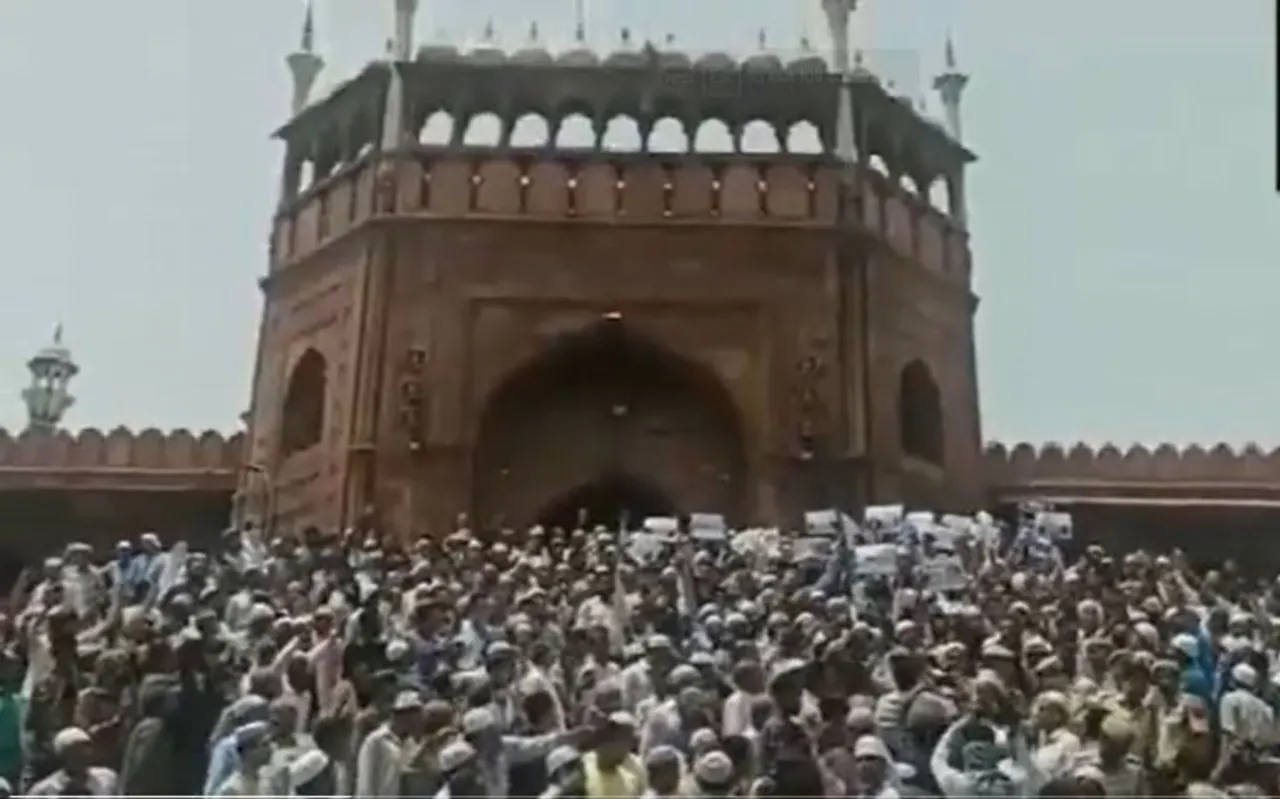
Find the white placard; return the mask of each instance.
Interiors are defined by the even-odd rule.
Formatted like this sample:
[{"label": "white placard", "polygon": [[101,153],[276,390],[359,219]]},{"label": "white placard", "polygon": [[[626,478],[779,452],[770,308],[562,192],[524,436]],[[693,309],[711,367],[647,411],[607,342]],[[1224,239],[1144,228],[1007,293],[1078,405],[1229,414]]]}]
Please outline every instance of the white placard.
[{"label": "white placard", "polygon": [[973,517],[954,514],[943,514],[939,520],[941,526],[954,533],[956,537],[972,535],[975,524]]},{"label": "white placard", "polygon": [[854,568],[855,574],[863,576],[890,576],[896,574],[898,570],[898,546],[891,544],[871,544],[858,546],[854,550],[855,563]]},{"label": "white placard", "polygon": [[944,554],[933,557],[921,564],[920,568],[927,580],[928,588],[937,591],[954,591],[964,589],[969,583],[969,578],[960,560],[955,555]]},{"label": "white placard", "polygon": [[652,516],[644,519],[642,526],[643,531],[668,536],[672,536],[678,532],[679,524],[677,519],[673,517],[669,517]]},{"label": "white placard", "polygon": [[864,513],[864,519],[869,526],[884,529],[896,526],[903,520],[905,507],[900,505],[880,505],[867,507]]},{"label": "white placard", "polygon": [[726,522],[723,515],[710,513],[692,513],[690,517],[690,536],[697,541],[719,542],[726,540],[728,536]]},{"label": "white placard", "polygon": [[626,550],[629,556],[638,563],[642,564],[651,562],[661,555],[670,538],[664,534],[642,531],[628,533],[626,544]]},{"label": "white placard", "polygon": [[808,535],[815,536],[834,537],[838,535],[842,527],[847,532],[852,533],[858,529],[853,519],[847,515],[835,509],[807,511],[804,515],[805,530]]},{"label": "white placard", "polygon": [[1069,512],[1039,511],[1035,516],[1035,523],[1051,540],[1058,541],[1069,540],[1073,538],[1073,518]]},{"label": "white placard", "polygon": [[740,555],[757,554],[774,554],[779,550],[781,542],[781,532],[776,528],[750,528],[739,531],[730,537],[730,547]]},{"label": "white placard", "polygon": [[828,536],[808,536],[795,539],[792,543],[793,556],[796,561],[817,560],[825,560],[830,557],[834,549],[834,540]]},{"label": "white placard", "polygon": [[806,535],[832,537],[837,534],[838,516],[835,510],[827,509],[828,510],[807,511],[804,515],[804,526]]},{"label": "white placard", "polygon": [[179,541],[167,552],[162,556],[164,561],[158,581],[158,595],[162,600],[178,582],[186,565],[188,549],[187,541]]},{"label": "white placard", "polygon": [[905,514],[904,521],[908,524],[915,526],[919,531],[924,532],[930,529],[935,525],[936,520],[934,512],[924,511],[913,511]]}]

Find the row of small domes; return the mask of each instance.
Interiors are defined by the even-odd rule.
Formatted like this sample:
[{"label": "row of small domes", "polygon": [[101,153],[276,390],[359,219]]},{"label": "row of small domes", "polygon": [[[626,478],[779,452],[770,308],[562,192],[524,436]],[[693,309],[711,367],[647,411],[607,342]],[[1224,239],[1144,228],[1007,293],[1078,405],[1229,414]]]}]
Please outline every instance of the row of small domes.
[{"label": "row of small domes", "polygon": [[428,44],[418,49],[417,59],[421,61],[465,61],[473,63],[539,66],[559,65],[577,67],[641,67],[655,62],[662,68],[726,72],[742,70],[760,72],[788,72],[806,74],[828,72],[827,61],[803,41],[801,46],[802,56],[785,63],[775,54],[764,51],[762,34],[760,52],[739,60],[726,53],[712,52],[695,58],[672,48],[673,41],[670,36],[661,48],[649,43],[639,46],[634,43],[628,30],[623,29],[621,48],[604,56],[587,46],[581,29],[577,33],[573,47],[555,54],[541,43],[536,26],[532,27],[526,45],[512,51],[503,48],[496,40],[490,25],[479,42],[463,50],[447,43]]}]

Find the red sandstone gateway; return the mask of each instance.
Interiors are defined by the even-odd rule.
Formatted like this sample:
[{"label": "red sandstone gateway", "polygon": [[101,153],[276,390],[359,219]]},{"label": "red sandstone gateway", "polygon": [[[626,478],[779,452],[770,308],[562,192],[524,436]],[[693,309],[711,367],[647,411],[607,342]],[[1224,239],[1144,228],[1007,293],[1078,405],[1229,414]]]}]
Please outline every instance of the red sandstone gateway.
[{"label": "red sandstone gateway", "polygon": [[[835,73],[808,50],[789,62],[765,52],[741,61],[630,46],[603,57],[580,47],[554,57],[533,44],[515,53],[430,47],[370,66],[317,104],[306,103],[321,62],[307,28],[301,52],[289,56],[297,87],[294,118],[278,132],[285,154],[246,433],[233,436],[85,431],[76,437],[53,431],[69,398],[50,397],[60,412],[17,439],[0,438],[0,499],[11,516],[50,536],[10,538],[27,552],[46,550],[87,529],[113,536],[149,529],[212,533],[233,508],[283,531],[348,526],[373,507],[382,526],[398,534],[444,534],[463,511],[480,525],[572,522],[583,507],[596,522],[652,513],[714,512],[736,522],[790,525],[808,508],[888,503],[959,511],[1041,497],[1071,505],[1090,528],[1115,534],[1151,526],[1170,536],[1194,530],[1260,530],[1280,520],[1280,453],[1158,450],[982,448],[973,331],[975,308],[965,210],[964,171],[975,158],[959,141],[959,95],[965,81],[948,52],[948,73],[938,78],[948,124],[927,119],[865,72]],[[42,396],[75,374],[68,354],[31,391]]]}]

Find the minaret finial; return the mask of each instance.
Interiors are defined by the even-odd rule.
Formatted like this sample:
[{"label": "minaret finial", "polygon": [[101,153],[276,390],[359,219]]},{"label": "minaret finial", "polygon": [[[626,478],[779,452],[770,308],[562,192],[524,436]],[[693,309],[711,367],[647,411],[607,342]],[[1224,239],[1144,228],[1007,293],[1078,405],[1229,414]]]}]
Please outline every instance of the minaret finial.
[{"label": "minaret finial", "polygon": [[586,0],[574,0],[574,33],[575,41],[579,44],[585,44],[587,17]]},{"label": "minaret finial", "polygon": [[63,332],[63,325],[61,321],[59,321],[54,328],[53,337],[53,342],[54,346],[60,347],[62,346]]},{"label": "minaret finial", "polygon": [[531,45],[537,45],[540,40],[540,32],[538,23],[535,21],[530,24],[528,35],[529,43]]},{"label": "minaret finial", "polygon": [[487,20],[482,33],[482,38],[485,43],[494,43],[496,39],[496,33],[494,21],[492,18]]},{"label": "minaret finial", "polygon": [[313,3],[309,1],[306,6],[298,50],[285,58],[293,81],[293,93],[291,103],[291,112],[296,115],[301,112],[307,105],[316,80],[324,65],[324,61],[315,51],[315,28]]},{"label": "minaret finial", "polygon": [[621,42],[623,47],[629,48],[632,43],[632,35],[629,27],[623,27],[621,30]]},{"label": "minaret finial", "polygon": [[670,49],[674,47],[675,41],[675,35],[672,33],[667,33],[664,37],[664,46]]},{"label": "minaret finial", "polygon": [[944,69],[934,80],[933,84],[941,99],[944,110],[948,132],[958,141],[962,140],[962,129],[960,107],[963,92],[970,78],[958,68],[953,38],[948,33],[944,47]]},{"label": "minaret finial", "polygon": [[767,48],[767,36],[765,28],[758,29],[757,40],[757,46],[760,51],[765,51]]},{"label": "minaret finial", "polygon": [[309,53],[314,53],[314,35],[315,31],[314,22],[314,6],[311,0],[307,1],[300,45],[300,52]]}]

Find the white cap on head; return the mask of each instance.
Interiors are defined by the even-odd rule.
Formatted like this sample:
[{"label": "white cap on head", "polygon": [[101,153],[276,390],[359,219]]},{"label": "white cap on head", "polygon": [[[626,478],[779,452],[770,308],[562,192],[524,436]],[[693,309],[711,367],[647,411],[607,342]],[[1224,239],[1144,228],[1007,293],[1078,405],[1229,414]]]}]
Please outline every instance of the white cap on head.
[{"label": "white cap on head", "polygon": [[52,746],[56,755],[60,755],[69,749],[77,745],[92,743],[92,737],[81,727],[65,727],[55,735],[52,741]]},{"label": "white cap on head", "polygon": [[456,739],[445,746],[438,756],[438,761],[441,771],[448,774],[462,767],[477,757],[477,751],[465,741]]},{"label": "white cap on head", "polygon": [[892,762],[892,756],[886,744],[878,735],[862,735],[856,741],[853,752],[854,758],[876,758],[888,762]]},{"label": "white cap on head", "polygon": [[1172,637],[1170,643],[1172,647],[1188,657],[1194,657],[1198,650],[1198,643],[1193,635],[1186,633],[1180,633]]},{"label": "white cap on head", "polygon": [[1240,662],[1233,666],[1230,672],[1232,679],[1236,682],[1243,685],[1251,687],[1255,687],[1258,677],[1257,672],[1249,663]]},{"label": "white cap on head", "polygon": [[410,650],[409,644],[405,641],[400,639],[395,639],[388,643],[385,650],[386,659],[393,661],[399,660],[409,654]]},{"label": "white cap on head", "polygon": [[483,707],[469,709],[462,717],[461,726],[463,733],[469,735],[480,734],[498,727],[498,720],[494,713],[488,709]]},{"label": "white cap on head", "polygon": [[417,691],[411,690],[403,690],[397,694],[393,703],[392,711],[398,711],[419,710],[423,708],[424,704],[421,696]]},{"label": "white cap on head", "polygon": [[716,786],[729,784],[732,780],[734,773],[734,764],[727,754],[722,751],[716,750],[707,753],[698,759],[693,768],[694,779],[703,784]]}]

